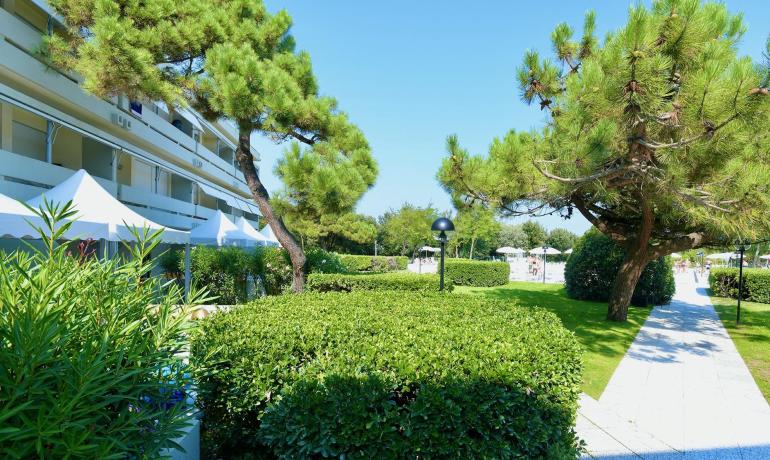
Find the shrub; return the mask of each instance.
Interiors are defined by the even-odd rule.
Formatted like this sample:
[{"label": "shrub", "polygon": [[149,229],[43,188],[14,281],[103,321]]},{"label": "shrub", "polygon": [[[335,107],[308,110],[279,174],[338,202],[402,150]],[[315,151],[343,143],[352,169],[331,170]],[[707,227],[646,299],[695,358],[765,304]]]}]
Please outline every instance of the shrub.
[{"label": "shrub", "polygon": [[347,273],[347,268],[343,263],[340,256],[336,253],[330,252],[320,248],[310,248],[305,251],[307,272],[310,273]]},{"label": "shrub", "polygon": [[[388,290],[429,292],[439,290],[439,277],[435,275],[422,275],[411,273],[374,273],[372,274],[310,274],[307,283],[307,288],[312,291],[322,292],[339,291],[343,292],[358,291],[379,291]],[[450,282],[444,287],[448,290],[452,290],[453,286]]]},{"label": "shrub", "polygon": [[[221,304],[234,304],[246,302],[246,284],[253,262],[245,251],[235,247],[218,248],[203,246],[192,247],[190,256],[191,262],[190,266],[192,279],[199,287],[207,289],[210,294],[215,297],[217,302]],[[184,272],[184,257],[180,257],[179,262],[181,271]]]},{"label": "shrub", "polygon": [[408,258],[405,256],[380,256],[358,255],[340,255],[340,260],[345,267],[347,272],[355,273],[356,272],[385,272],[402,270],[406,270],[408,263]]},{"label": "shrub", "polygon": [[505,262],[489,262],[460,259],[447,259],[445,262],[445,274],[447,278],[452,280],[455,285],[478,286],[497,286],[507,284],[509,280],[510,270],[510,265]]},{"label": "shrub", "polygon": [[[184,386],[187,380],[180,352],[186,341],[188,309],[180,307],[182,292],[173,286],[162,290],[159,279],[146,277],[152,267],[143,261],[158,240],[152,237],[128,248],[131,259],[103,261],[92,256],[84,243],[72,258],[66,245],[55,247],[52,239],[45,241],[47,250],[5,254],[0,262],[0,399],[0,450],[5,458],[155,458],[162,448],[173,447],[172,442],[190,421]],[[68,215],[65,208],[50,211],[60,219]],[[157,292],[167,292],[158,299]]]},{"label": "shrub", "polygon": [[503,302],[479,297],[433,293],[386,292],[318,293],[265,298],[240,308],[215,314],[203,321],[193,337],[191,361],[197,370],[198,400],[203,412],[203,446],[213,458],[231,458],[263,451],[281,458],[576,458],[577,450],[573,428],[581,378],[581,352],[573,335],[564,329],[553,314],[534,308],[519,308]]},{"label": "shrub", "polygon": [[[623,248],[594,228],[581,237],[576,244],[565,266],[565,285],[568,296],[574,299],[604,301],[609,299],[612,284],[624,257]],[[674,294],[675,286],[672,263],[669,258],[661,258],[648,264],[643,271],[632,296],[632,304],[638,306],[667,304]]]},{"label": "shrub", "polygon": [[[742,299],[762,303],[770,303],[770,271],[761,269],[749,269],[743,268],[743,295]],[[739,272],[738,268],[714,268],[710,270],[709,281],[710,287],[714,295],[722,297],[738,298],[738,288]]]}]

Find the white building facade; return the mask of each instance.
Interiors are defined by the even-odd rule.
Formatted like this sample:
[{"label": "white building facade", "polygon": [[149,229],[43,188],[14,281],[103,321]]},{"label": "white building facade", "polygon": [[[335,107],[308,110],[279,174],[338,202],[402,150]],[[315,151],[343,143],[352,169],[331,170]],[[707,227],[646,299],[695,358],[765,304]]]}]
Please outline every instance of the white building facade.
[{"label": "white building facade", "polygon": [[[58,184],[79,169],[85,169],[118,199],[142,215],[160,224],[178,229],[189,230],[219,210],[233,218],[242,216],[259,229],[259,214],[234,156],[237,139],[237,129],[229,121],[209,122],[188,109],[175,109],[148,101],[131,101],[124,97],[101,99],[86,93],[79,87],[77,76],[60,72],[44,64],[37,54],[42,36],[62,28],[61,24],[43,0],[0,0],[0,192],[22,201],[31,198]],[[255,161],[259,161],[259,153],[252,151]]]}]

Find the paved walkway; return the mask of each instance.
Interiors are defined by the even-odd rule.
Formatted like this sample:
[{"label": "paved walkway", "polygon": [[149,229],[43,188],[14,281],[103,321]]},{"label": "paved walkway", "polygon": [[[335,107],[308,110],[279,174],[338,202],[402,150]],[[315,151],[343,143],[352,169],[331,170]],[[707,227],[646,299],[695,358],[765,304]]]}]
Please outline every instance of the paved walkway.
[{"label": "paved walkway", "polygon": [[714,310],[706,293],[706,285],[696,281],[692,273],[677,275],[677,292],[670,305],[655,307],[615,372],[599,401],[583,395],[577,426],[578,435],[587,442],[588,458],[647,459],[770,459],[770,407],[763,397]]}]

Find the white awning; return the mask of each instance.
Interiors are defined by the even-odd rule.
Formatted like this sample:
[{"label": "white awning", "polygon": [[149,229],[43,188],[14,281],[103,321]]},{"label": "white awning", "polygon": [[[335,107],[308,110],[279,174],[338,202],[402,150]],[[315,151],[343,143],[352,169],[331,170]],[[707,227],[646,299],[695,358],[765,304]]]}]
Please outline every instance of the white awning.
[{"label": "white awning", "polygon": [[102,239],[110,241],[130,241],[134,239],[132,229],[148,229],[153,232],[162,231],[161,242],[181,244],[189,242],[189,236],[187,232],[162,226],[140,215],[119,201],[94,180],[86,171],[81,169],[60,184],[37,197],[28,200],[27,204],[35,208],[43,206],[44,200],[62,206],[68,202],[72,202],[76,212],[76,222],[66,235],[67,239],[82,238]]},{"label": "white awning", "polygon": [[428,252],[435,253],[440,252],[440,248],[436,248],[428,246],[424,246],[420,248],[421,253],[422,252]]},{"label": "white awning", "polygon": [[266,237],[270,245],[279,246],[281,246],[280,243],[276,237],[270,225],[268,223],[260,232],[261,234]]},{"label": "white awning", "polygon": [[256,246],[260,244],[259,240],[243,232],[218,209],[214,215],[205,222],[190,230],[190,241],[195,244],[223,246],[234,246],[249,247]]},{"label": "white awning", "polygon": [[264,245],[270,245],[270,240],[261,233],[254,228],[245,218],[241,216],[236,220],[236,224],[237,228],[247,235],[259,241]]}]

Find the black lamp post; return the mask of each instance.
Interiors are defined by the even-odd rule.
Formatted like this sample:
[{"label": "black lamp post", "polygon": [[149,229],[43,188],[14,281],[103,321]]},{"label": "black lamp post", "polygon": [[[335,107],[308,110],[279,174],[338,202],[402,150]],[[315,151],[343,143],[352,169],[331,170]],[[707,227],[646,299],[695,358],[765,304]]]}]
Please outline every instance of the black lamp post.
[{"label": "black lamp post", "polygon": [[741,307],[741,303],[743,287],[742,277],[743,265],[743,261],[745,249],[745,246],[741,244],[737,246],[737,251],[736,251],[739,255],[739,285],[738,290],[737,313],[736,324],[740,324]]},{"label": "black lamp post", "polygon": [[455,230],[454,224],[449,218],[442,217],[435,220],[432,225],[431,230],[440,233],[436,237],[440,244],[441,253],[440,258],[440,265],[439,269],[440,273],[440,291],[444,291],[444,269],[445,247],[448,237],[446,232],[450,232]]}]

